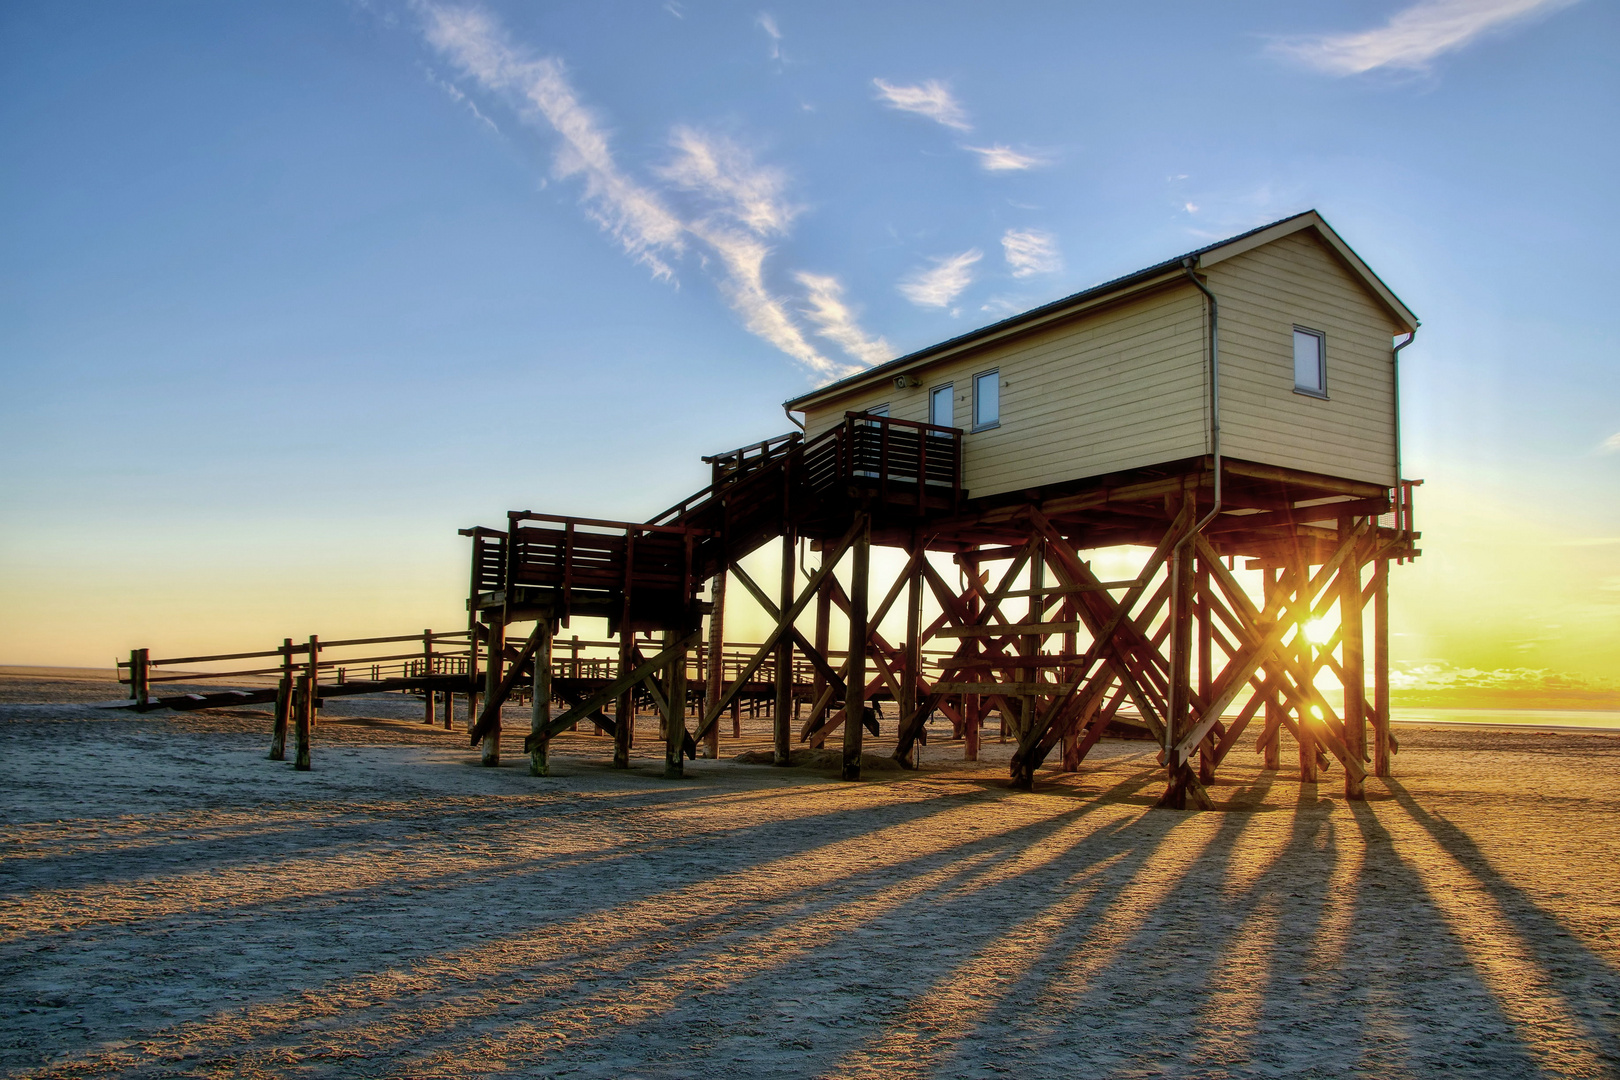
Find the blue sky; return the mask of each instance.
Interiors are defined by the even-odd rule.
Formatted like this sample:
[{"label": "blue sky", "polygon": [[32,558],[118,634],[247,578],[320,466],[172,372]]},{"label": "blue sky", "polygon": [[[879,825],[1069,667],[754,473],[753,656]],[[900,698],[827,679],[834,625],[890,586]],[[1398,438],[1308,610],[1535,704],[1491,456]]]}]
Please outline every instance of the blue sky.
[{"label": "blue sky", "polygon": [[821,381],[1293,212],[1317,207],[1425,322],[1403,360],[1407,475],[1421,478],[1427,555],[1397,585],[1397,628],[1406,659],[1620,676],[1620,408],[1615,197],[1620,13],[1610,4],[1502,0],[1294,4],[515,4],[7,5],[0,25],[0,662],[102,663],[137,642],[225,648],[289,634],[371,632],[455,622],[465,556],[454,530],[520,508],[641,519],[702,483],[700,456],[787,430],[779,403]]}]

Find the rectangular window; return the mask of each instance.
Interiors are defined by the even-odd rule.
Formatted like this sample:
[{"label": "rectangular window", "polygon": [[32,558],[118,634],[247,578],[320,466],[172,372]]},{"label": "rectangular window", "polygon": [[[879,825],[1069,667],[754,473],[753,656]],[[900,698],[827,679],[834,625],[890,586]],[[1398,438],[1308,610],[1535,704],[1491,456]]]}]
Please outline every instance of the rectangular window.
[{"label": "rectangular window", "polygon": [[1325,365],[1325,333],[1295,326],[1293,332],[1295,392],[1326,398]]},{"label": "rectangular window", "polygon": [[930,390],[930,404],[929,423],[940,426],[954,427],[954,391],[951,383]]},{"label": "rectangular window", "polygon": [[890,404],[885,403],[864,410],[869,415],[874,416],[885,417],[889,416]]},{"label": "rectangular window", "polygon": [[975,431],[997,426],[999,422],[999,370],[993,370],[975,376],[974,380],[973,427]]}]

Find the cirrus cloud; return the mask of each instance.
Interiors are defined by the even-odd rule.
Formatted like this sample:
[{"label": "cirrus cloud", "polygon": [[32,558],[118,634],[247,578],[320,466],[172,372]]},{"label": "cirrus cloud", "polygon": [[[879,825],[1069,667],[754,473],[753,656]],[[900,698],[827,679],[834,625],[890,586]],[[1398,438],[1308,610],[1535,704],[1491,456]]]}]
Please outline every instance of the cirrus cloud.
[{"label": "cirrus cloud", "polygon": [[902,85],[892,84],[880,78],[874,78],[873,83],[878,89],[878,99],[894,109],[923,116],[944,126],[963,131],[972,130],[965,111],[952,95],[948,87],[941,80],[930,80],[914,85]]},{"label": "cirrus cloud", "polygon": [[1020,171],[1029,169],[1045,163],[1041,159],[1034,156],[1021,153],[1001,144],[994,144],[988,147],[965,146],[961,148],[978,155],[980,166],[989,172]]},{"label": "cirrus cloud", "polygon": [[1277,40],[1269,48],[1273,53],[1294,59],[1332,75],[1354,75],[1380,68],[1425,70],[1434,58],[1467,45],[1485,33],[1569,6],[1579,0],[1422,0],[1391,16],[1383,26],[1365,31]]},{"label": "cirrus cloud", "polygon": [[1050,233],[1031,229],[1025,230],[1009,229],[1002,237],[1004,256],[1014,278],[1022,278],[1039,274],[1056,272],[1062,268],[1062,260],[1057,247],[1056,238]]},{"label": "cirrus cloud", "polygon": [[[560,139],[552,170],[558,179],[582,179],[581,203],[587,215],[658,279],[674,280],[673,264],[691,249],[721,272],[717,288],[747,329],[826,381],[854,373],[889,351],[886,342],[861,330],[851,309],[841,301],[843,286],[835,276],[799,274],[795,280],[808,292],[803,313],[817,334],[844,349],[853,363],[827,358],[810,342],[790,300],[772,291],[767,281],[768,238],[786,236],[802,208],[787,199],[788,177],[782,170],[757,164],[747,150],[730,139],[687,126],[676,126],[670,136],[671,158],[652,172],[663,187],[640,183],[617,163],[603,122],[578,98],[559,59],[538,57],[511,41],[493,18],[479,8],[419,3],[424,36],[462,75],[490,93],[512,100],[523,124],[552,132]],[[774,23],[763,17],[761,25],[775,41]]]},{"label": "cirrus cloud", "polygon": [[926,307],[947,307],[973,282],[974,276],[972,268],[982,257],[983,253],[977,249],[971,249],[957,254],[933,258],[933,266],[915,271],[902,280],[898,287],[901,294],[916,305]]}]

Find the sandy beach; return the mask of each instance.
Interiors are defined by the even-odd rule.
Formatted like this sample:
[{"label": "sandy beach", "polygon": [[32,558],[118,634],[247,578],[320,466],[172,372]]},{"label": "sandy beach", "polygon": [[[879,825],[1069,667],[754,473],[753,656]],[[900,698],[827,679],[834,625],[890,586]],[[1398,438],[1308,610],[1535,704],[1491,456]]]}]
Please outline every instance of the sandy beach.
[{"label": "sandy beach", "polygon": [[558,739],[554,777],[530,778],[515,734],[502,769],[480,768],[464,737],[415,722],[421,707],[403,699],[344,699],[322,714],[311,773],[266,760],[268,716],[260,710],[138,715],[92,708],[119,690],[89,673],[44,672],[0,677],[0,1073],[7,1076],[618,1077],[1340,1076],[1620,1076],[1620,734],[1406,726],[1392,783],[1369,781],[1366,803],[1346,803],[1338,770],[1303,788],[1291,767],[1269,775],[1245,746],[1222,772],[1216,813],[1153,810],[1160,783],[1146,743],[1104,741],[1077,774],[1044,773],[1033,794],[1004,788],[1006,748],[989,740],[984,762],[964,764],[959,744],[929,745],[919,773],[885,772],[853,785],[816,771],[738,764],[727,757],[767,741],[760,721],[680,781],[664,781],[646,718],[634,770],[608,769],[606,740],[575,734]]}]

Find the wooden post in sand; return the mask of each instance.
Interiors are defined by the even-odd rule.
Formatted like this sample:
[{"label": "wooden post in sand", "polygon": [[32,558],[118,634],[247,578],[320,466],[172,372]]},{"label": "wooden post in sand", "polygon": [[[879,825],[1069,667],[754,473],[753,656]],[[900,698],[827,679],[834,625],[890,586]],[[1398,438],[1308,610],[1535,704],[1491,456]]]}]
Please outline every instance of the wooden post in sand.
[{"label": "wooden post in sand", "polygon": [[855,781],[861,779],[861,760],[866,702],[866,660],[868,629],[868,604],[871,519],[863,514],[853,546],[852,577],[849,600],[849,666],[846,682],[842,780]]},{"label": "wooden post in sand", "polygon": [[[635,717],[634,712],[635,686],[627,686],[619,696],[616,705],[613,768],[629,768],[629,752],[633,746]],[[620,623],[619,636],[620,651],[618,676],[624,677],[636,668],[634,634],[625,621]]]},{"label": "wooden post in sand", "polygon": [[[708,641],[705,692],[706,703],[718,700],[724,689],[723,653],[724,649],[724,610],[728,572],[723,565],[712,581],[711,590],[711,607]],[[711,725],[706,741],[709,757],[716,759],[719,755],[719,724]]]},{"label": "wooden post in sand", "polygon": [[1189,781],[1191,774],[1190,766],[1176,764],[1174,748],[1190,727],[1191,663],[1194,640],[1193,626],[1195,579],[1192,544],[1186,543],[1175,549],[1170,559],[1169,584],[1169,680],[1162,747],[1168,773],[1167,786],[1157,805],[1164,808],[1186,810]]},{"label": "wooden post in sand", "polygon": [[[1273,690],[1266,699],[1265,706],[1263,736],[1259,749],[1263,756],[1263,769],[1269,771],[1280,770],[1280,735],[1282,706],[1279,693]],[[1266,568],[1264,572],[1264,605],[1269,607],[1279,586],[1279,574],[1274,568]]]},{"label": "wooden post in sand", "polygon": [[[684,777],[684,759],[686,688],[686,648],[677,648],[667,667],[665,714],[665,744],[666,752],[665,777],[671,779]],[[685,636],[677,631],[665,631],[663,640],[666,649],[683,640]]]},{"label": "wooden post in sand", "polygon": [[[423,634],[423,679],[431,679],[433,672],[432,629],[424,629]],[[436,722],[435,711],[434,690],[429,682],[424,694],[425,706],[424,723],[432,725]]]},{"label": "wooden post in sand", "polygon": [[285,759],[285,745],[290,716],[294,705],[294,681],[292,659],[293,644],[291,638],[285,638],[281,649],[282,657],[282,676],[278,687],[269,760],[280,761]]},{"label": "wooden post in sand", "polygon": [[1389,559],[1380,556],[1375,562],[1373,582],[1374,624],[1374,704],[1372,718],[1374,729],[1373,775],[1384,779],[1391,775],[1389,645],[1389,596],[1388,587]]},{"label": "wooden post in sand", "polygon": [[545,735],[550,718],[551,680],[553,632],[549,617],[542,615],[537,631],[532,688],[531,719],[531,735],[540,737],[530,754],[530,775],[535,776],[549,776],[549,739]]},{"label": "wooden post in sand", "polygon": [[[821,656],[828,657],[830,650],[831,611],[833,600],[832,590],[836,579],[829,573],[818,589],[815,600],[815,620],[813,646]],[[818,667],[812,683],[812,697],[814,702],[821,702],[827,690],[828,682],[826,676]],[[822,556],[823,567],[829,553],[824,550]]]},{"label": "wooden post in sand", "polygon": [[481,743],[481,764],[488,767],[497,767],[500,763],[500,739],[501,731],[498,695],[503,676],[505,627],[501,611],[492,612],[491,620],[487,625],[487,647],[485,701],[494,705],[490,720],[490,725]]},{"label": "wooden post in sand", "polygon": [[135,702],[137,711],[144,711],[149,704],[149,649],[132,649],[130,664],[131,697]]},{"label": "wooden post in sand", "polygon": [[317,685],[314,676],[306,674],[298,677],[296,693],[296,747],[295,770],[308,771],[311,767],[311,742]]},{"label": "wooden post in sand", "polygon": [[[1345,733],[1346,753],[1358,761],[1366,760],[1366,732],[1364,702],[1365,687],[1361,573],[1362,551],[1359,543],[1338,571],[1344,714],[1342,718]],[[1365,798],[1363,777],[1356,771],[1347,769],[1345,773],[1345,794],[1347,799],[1359,800]],[[1342,540],[1350,535],[1354,522],[1350,515],[1342,515],[1339,522],[1339,534]]]},{"label": "wooden post in sand", "polygon": [[[1195,615],[1197,631],[1198,694],[1201,701],[1206,702],[1211,700],[1213,688],[1213,629],[1211,605],[1209,601],[1210,571],[1205,559],[1199,556],[1195,576]],[[1199,782],[1205,785],[1213,784],[1215,775],[1214,739],[1207,737],[1200,743],[1198,772]]]},{"label": "wooden post in sand", "polygon": [[320,643],[317,635],[311,635],[308,640],[308,671],[311,691],[309,697],[308,722],[312,731],[316,726],[319,695],[319,663]]},{"label": "wooden post in sand", "polygon": [[[1301,783],[1316,783],[1318,779],[1317,746],[1314,735],[1315,727],[1320,721],[1313,713],[1315,707],[1303,701],[1296,710],[1298,751]],[[1310,579],[1309,564],[1296,558],[1287,579],[1286,588],[1307,601],[1303,606],[1309,612],[1308,583]],[[1300,669],[1306,672],[1313,671],[1313,647],[1306,632],[1306,623],[1301,619],[1296,628],[1296,644]]]},{"label": "wooden post in sand", "polygon": [[[917,688],[921,670],[921,619],[923,576],[920,560],[927,557],[914,533],[908,552],[916,562],[911,566],[906,587],[906,621],[903,664],[904,670],[900,688],[901,692],[897,705],[897,722],[901,722],[915,711],[918,705]],[[907,757],[907,764],[915,767],[919,751],[914,744]]]},{"label": "wooden post in sand", "polygon": [[[773,764],[780,766],[790,765],[793,680],[793,645],[791,633],[785,633],[780,636],[775,655],[773,733]],[[795,598],[795,539],[792,529],[784,528],[781,539],[781,563],[779,604],[778,611],[786,613],[793,606]]]}]

